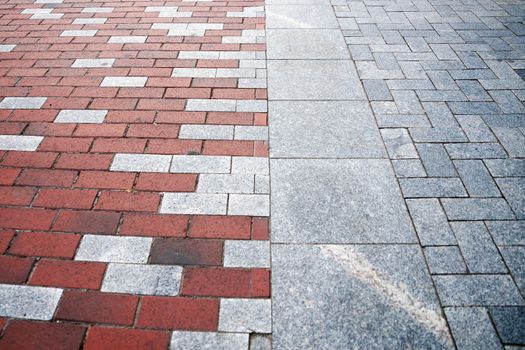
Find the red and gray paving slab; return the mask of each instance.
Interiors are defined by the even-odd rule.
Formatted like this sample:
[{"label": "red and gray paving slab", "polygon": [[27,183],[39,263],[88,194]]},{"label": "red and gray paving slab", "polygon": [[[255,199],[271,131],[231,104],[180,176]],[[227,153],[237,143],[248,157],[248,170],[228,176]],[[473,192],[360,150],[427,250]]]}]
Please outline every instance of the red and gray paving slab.
[{"label": "red and gray paving slab", "polygon": [[0,0],[0,349],[217,349],[238,350],[303,349],[515,349],[525,346],[525,53],[525,3],[513,0],[270,0],[84,1],[62,0]]}]

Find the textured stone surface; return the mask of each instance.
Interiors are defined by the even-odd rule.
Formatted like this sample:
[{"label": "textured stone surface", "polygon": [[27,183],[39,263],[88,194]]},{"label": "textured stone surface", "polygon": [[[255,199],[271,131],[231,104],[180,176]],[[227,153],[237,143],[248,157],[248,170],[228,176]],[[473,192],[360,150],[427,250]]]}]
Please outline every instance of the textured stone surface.
[{"label": "textured stone surface", "polygon": [[93,123],[98,124],[103,123],[106,116],[108,112],[107,110],[61,110],[55,119],[54,123]]},{"label": "textured stone surface", "polygon": [[160,208],[160,213],[169,214],[197,214],[220,215],[226,215],[227,198],[227,194],[208,194],[186,193],[165,193]]},{"label": "textured stone surface", "polygon": [[268,62],[268,87],[270,100],[361,100],[365,99],[364,91],[357,78],[357,74],[354,67],[349,61],[341,60],[275,60]]},{"label": "textured stone surface", "polygon": [[467,269],[460,251],[457,246],[429,246],[424,249],[424,251],[431,274],[445,274],[466,273]]},{"label": "textured stone surface", "polygon": [[172,157],[167,155],[131,154],[116,154],[111,165],[110,170],[115,171],[147,172],[168,172]]},{"label": "textured stone surface", "polygon": [[498,336],[493,326],[486,309],[482,308],[465,308],[458,307],[454,308],[445,308],[445,312],[448,321],[458,349],[478,349],[483,348],[498,349],[502,349]]},{"label": "textured stone surface", "polygon": [[170,350],[200,349],[213,350],[228,350],[232,349],[247,350],[249,343],[249,337],[247,333],[226,333],[204,332],[173,331],[171,338]]},{"label": "textured stone surface", "polygon": [[0,135],[0,150],[4,150],[9,151],[9,150],[18,151],[35,151],[43,140],[43,137],[39,136],[14,135],[13,135]]},{"label": "textured stone surface", "polygon": [[0,103],[0,109],[40,109],[46,101],[48,99],[45,97],[5,97]]},{"label": "textured stone surface", "polygon": [[363,348],[403,347],[409,344],[416,348],[453,348],[452,342],[426,270],[422,254],[418,247],[406,245],[286,245],[272,244],[273,315],[274,319],[273,340],[276,349],[334,348],[338,349]]},{"label": "textured stone surface", "polygon": [[230,169],[231,157],[223,156],[209,156],[191,155],[187,156],[181,155],[175,155],[171,165],[170,172],[175,173],[229,173]]},{"label": "textured stone surface", "polygon": [[0,284],[0,316],[5,317],[44,320],[51,320],[54,314],[62,293],[62,289],[38,287]]},{"label": "textured stone surface", "polygon": [[271,301],[268,299],[233,299],[223,298],[220,303],[219,325],[218,330],[224,332],[240,332],[271,333],[272,329],[271,316]]},{"label": "textured stone surface", "polygon": [[81,241],[80,245],[76,254],[75,260],[108,262],[135,263],[146,263],[149,255],[152,239],[143,237],[123,237],[94,235],[85,235]]},{"label": "textured stone surface", "polygon": [[346,243],[414,243],[416,238],[410,223],[407,211],[395,182],[393,173],[388,162],[381,160],[271,160],[272,174],[272,242]]},{"label": "textured stone surface", "polygon": [[179,293],[180,284],[182,276],[182,267],[176,266],[147,265],[119,264],[109,263],[101,289],[104,292],[153,295],[158,295],[173,296]]},{"label": "textured stone surface", "polygon": [[316,2],[316,5],[280,5],[270,5],[266,6],[266,14],[267,28],[300,28],[304,29],[311,28],[338,28],[338,23],[333,12],[331,7],[327,5],[318,5]]},{"label": "textured stone surface", "polygon": [[267,52],[268,59],[349,59],[349,54],[345,42],[340,30],[336,29],[267,29]]},{"label": "textured stone surface", "polygon": [[521,345],[525,345],[525,328],[520,326],[525,325],[525,307],[497,307],[489,309],[497,329],[504,343]]},{"label": "textured stone surface", "polygon": [[465,306],[488,305],[496,306],[497,305],[524,305],[523,299],[510,276],[506,275],[451,275],[449,276],[435,276],[434,279],[437,291],[443,306]]},{"label": "textured stone surface", "polygon": [[267,241],[250,241],[230,240],[226,240],[224,246],[224,267],[239,267],[250,268],[255,267],[266,268],[270,268],[270,243]]},{"label": "textured stone surface", "polygon": [[406,202],[422,246],[433,245],[456,245],[456,240],[445,215],[437,199],[409,199]]},{"label": "textured stone surface", "polygon": [[379,158],[386,156],[384,148],[371,111],[366,103],[361,103],[337,101],[276,101],[270,103],[270,141],[272,146],[270,150],[271,157],[282,158]]}]

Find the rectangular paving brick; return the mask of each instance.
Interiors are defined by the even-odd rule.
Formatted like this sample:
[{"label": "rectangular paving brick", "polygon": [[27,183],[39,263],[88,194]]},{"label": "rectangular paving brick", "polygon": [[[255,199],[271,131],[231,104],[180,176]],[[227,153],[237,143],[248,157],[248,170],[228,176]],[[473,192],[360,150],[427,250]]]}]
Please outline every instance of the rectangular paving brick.
[{"label": "rectangular paving brick", "polygon": [[165,214],[180,214],[213,215],[226,215],[227,199],[227,194],[208,194],[186,193],[165,193],[161,205],[159,212]]},{"label": "rectangular paving brick", "polygon": [[109,263],[101,289],[102,292],[122,293],[148,295],[160,295],[173,296],[179,294],[180,283],[182,275],[182,267],[178,266],[144,265],[125,264]]},{"label": "rectangular paving brick", "polygon": [[219,326],[219,331],[228,332],[246,332],[269,333],[271,332],[271,301],[268,299],[225,299],[221,299],[220,307]]},{"label": "rectangular paving brick", "polygon": [[114,64],[115,60],[116,59],[76,59],[72,66],[70,67],[77,68],[101,68],[110,67]]},{"label": "rectangular paving brick", "polygon": [[211,347],[218,350],[237,349],[248,349],[249,345],[249,336],[245,333],[227,333],[205,332],[197,332],[173,331],[171,338],[170,349],[174,350],[178,349],[199,348]]},{"label": "rectangular paving brick", "polygon": [[79,123],[98,124],[103,123],[106,116],[109,110],[61,110],[55,119],[54,123]]},{"label": "rectangular paving brick", "polygon": [[40,320],[50,320],[52,319],[62,294],[62,289],[39,287],[0,284],[0,317],[20,318]]},{"label": "rectangular paving brick", "polygon": [[146,77],[130,77],[132,76],[124,77],[119,77],[113,76],[115,77],[105,77],[102,82],[100,86],[103,87],[144,87],[148,78]]},{"label": "rectangular paving brick", "polygon": [[269,199],[270,201],[269,195],[253,194],[229,194],[228,211],[228,215],[262,216],[269,216],[270,206]]},{"label": "rectangular paving brick", "polygon": [[265,268],[270,268],[270,244],[266,241],[252,241],[230,240],[226,240],[224,244],[224,267]]},{"label": "rectangular paving brick", "polygon": [[444,306],[466,306],[489,305],[523,305],[524,301],[512,279],[509,275],[451,275],[449,276],[435,276],[434,280],[439,297]]},{"label": "rectangular paving brick", "polygon": [[0,103],[0,109],[39,109],[43,106],[47,99],[46,97],[5,97]]},{"label": "rectangular paving brick", "polygon": [[154,264],[171,265],[188,265],[221,266],[223,258],[223,242],[216,240],[186,239],[156,239],[153,243],[150,262]]},{"label": "rectangular paving brick", "polygon": [[223,156],[211,156],[189,155],[188,156],[182,155],[173,155],[170,172],[175,173],[229,173],[230,169],[231,157]]},{"label": "rectangular paving brick", "polygon": [[0,135],[0,150],[13,151],[36,151],[36,150],[44,138],[40,136],[13,135]]},{"label": "rectangular paving brick", "polygon": [[171,156],[166,155],[132,154],[116,154],[111,165],[110,170],[115,171],[142,172],[168,172],[171,161]]},{"label": "rectangular paving brick", "polygon": [[74,260],[85,261],[112,262],[131,263],[146,263],[148,259],[152,240],[151,238],[139,237],[123,237],[96,235],[84,235]]},{"label": "rectangular paving brick", "polygon": [[196,192],[201,193],[254,193],[254,175],[236,174],[201,174],[199,177],[199,181]]},{"label": "rectangular paving brick", "polygon": [[446,198],[441,201],[449,220],[505,220],[514,219],[514,214],[505,200],[500,198]]}]

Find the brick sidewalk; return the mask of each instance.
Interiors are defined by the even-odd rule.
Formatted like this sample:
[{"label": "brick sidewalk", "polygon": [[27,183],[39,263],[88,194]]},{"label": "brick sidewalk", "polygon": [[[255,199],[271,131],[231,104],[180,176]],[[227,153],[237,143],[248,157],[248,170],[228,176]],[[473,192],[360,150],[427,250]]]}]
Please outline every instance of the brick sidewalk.
[{"label": "brick sidewalk", "polygon": [[167,349],[169,342],[174,349],[209,347],[244,348],[267,344],[270,330],[269,184],[264,2],[260,1],[187,1],[105,2],[57,0],[5,1],[1,1],[0,32],[0,110],[0,314],[0,349],[85,349]]}]

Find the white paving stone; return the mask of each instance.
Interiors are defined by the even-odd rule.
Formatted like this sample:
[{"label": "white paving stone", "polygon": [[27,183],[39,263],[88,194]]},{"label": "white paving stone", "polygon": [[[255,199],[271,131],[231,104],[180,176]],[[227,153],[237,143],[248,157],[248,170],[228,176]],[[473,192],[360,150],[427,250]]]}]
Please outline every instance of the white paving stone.
[{"label": "white paving stone", "polygon": [[229,112],[234,112],[236,108],[236,100],[216,99],[188,99],[186,105],[186,111],[206,111]]},{"label": "white paving stone", "polygon": [[234,127],[230,125],[182,125],[179,134],[179,138],[184,139],[194,139],[217,140],[233,140],[234,132]]},{"label": "white paving stone", "polygon": [[243,11],[228,11],[226,16],[229,17],[244,17],[248,18],[253,17],[262,17],[264,16],[263,12],[265,7],[259,6],[256,7],[245,7]]},{"label": "white paving stone", "polygon": [[191,17],[193,12],[173,12],[169,11],[171,12],[161,12],[159,13],[159,17],[164,18],[178,18],[183,17],[181,18]]},{"label": "white paving stone", "polygon": [[262,268],[270,268],[270,245],[269,241],[245,240],[246,241],[238,240],[226,240],[224,244],[224,267]]},{"label": "white paving stone", "polygon": [[0,45],[0,52],[11,52],[16,46],[17,45]]},{"label": "white paving stone", "polygon": [[201,193],[254,193],[254,175],[236,174],[201,174],[199,177],[198,187],[196,192]]},{"label": "white paving stone", "polygon": [[111,165],[110,170],[113,171],[144,172],[168,172],[170,167],[171,160],[171,156],[167,155],[143,154],[124,154],[120,153],[116,154]]},{"label": "white paving stone", "polygon": [[102,286],[101,291],[106,292],[152,295],[174,296],[179,294],[180,284],[182,276],[182,267],[178,266],[158,265],[143,265],[131,264],[109,263]]},{"label": "white paving stone", "polygon": [[190,349],[213,350],[248,350],[249,344],[249,333],[229,333],[205,332],[173,331],[171,339],[170,350],[186,350]]},{"label": "white paving stone", "polygon": [[13,135],[0,135],[0,150],[4,150],[9,151],[7,150],[20,151],[35,151],[43,140],[42,136]]},{"label": "white paving stone", "polygon": [[258,78],[252,79],[254,78],[240,78],[238,82],[238,87],[241,88],[266,88],[267,86],[267,81],[266,79]]},{"label": "white paving stone", "polygon": [[104,24],[107,20],[107,18],[100,17],[98,18],[77,18],[71,23],[74,24],[84,25],[97,24]]},{"label": "white paving stone", "polygon": [[146,6],[145,12],[175,12],[178,10],[178,6],[148,6],[147,8]]},{"label": "white paving stone", "polygon": [[219,59],[220,55],[220,51],[180,51],[178,55],[179,60],[180,59]]},{"label": "white paving stone", "polygon": [[228,215],[255,216],[269,216],[269,196],[262,194],[230,194],[229,196]]},{"label": "white paving stone", "polygon": [[212,78],[216,77],[217,68],[174,68],[172,72],[172,77],[189,77],[208,78]]},{"label": "white paving stone", "polygon": [[48,99],[45,97],[5,97],[0,104],[0,109],[40,109],[46,101]]},{"label": "white paving stone", "polygon": [[255,78],[256,76],[256,70],[252,68],[218,68],[216,73],[216,77],[219,78]]},{"label": "white paving stone", "polygon": [[243,174],[254,174],[269,175],[269,162],[268,158],[262,157],[232,157],[232,173]]},{"label": "white paving stone", "polygon": [[103,123],[106,116],[109,110],[61,110],[55,119],[54,123],[79,123],[98,124]]},{"label": "white paving stone", "polygon": [[114,8],[112,7],[88,7],[81,10],[81,13],[109,13],[113,12]]},{"label": "white paving stone", "polygon": [[103,87],[144,87],[147,81],[147,77],[105,77],[102,82],[100,86]]},{"label": "white paving stone", "polygon": [[255,193],[260,194],[269,194],[270,192],[270,180],[269,176],[265,175],[255,175]]},{"label": "white paving stone", "polygon": [[33,8],[29,9],[25,9],[20,13],[23,14],[29,14],[46,13],[50,13],[54,10],[53,9],[45,8]]},{"label": "white paving stone", "polygon": [[63,16],[63,14],[53,13],[36,13],[31,16],[30,19],[36,19],[34,20],[43,19],[61,19]]},{"label": "white paving stone", "polygon": [[234,140],[259,140],[261,141],[268,140],[268,128],[265,126],[235,126],[235,131]]},{"label": "white paving stone", "polygon": [[108,41],[108,43],[122,44],[131,43],[145,43],[145,42],[147,38],[146,36],[111,36]]},{"label": "white paving stone", "polygon": [[0,284],[0,317],[16,318],[40,320],[50,320],[52,319],[62,294],[62,289],[31,286],[14,285]]},{"label": "white paving stone", "polygon": [[169,30],[167,36],[204,36],[205,34],[205,30],[203,29],[171,29],[173,30]]},{"label": "white paving stone", "polygon": [[263,112],[261,113],[267,112],[267,101],[265,100],[237,100],[237,104],[236,109],[237,112]]},{"label": "white paving stone", "polygon": [[62,37],[76,36],[77,37],[92,37],[96,35],[97,31],[98,30],[65,30],[59,35]]},{"label": "white paving stone", "polygon": [[226,215],[227,199],[227,194],[211,194],[189,193],[165,193],[161,204],[160,213],[169,214],[183,214],[206,215]]},{"label": "white paving stone", "polygon": [[72,65],[71,67],[74,68],[101,68],[112,67],[115,61],[115,59],[76,59]]},{"label": "white paving stone", "polygon": [[59,4],[63,3],[63,0],[36,0],[35,3],[36,4]]},{"label": "white paving stone", "polygon": [[271,303],[270,299],[234,299],[224,298],[220,300],[219,331],[228,332],[271,333]]},{"label": "white paving stone", "polygon": [[213,156],[191,155],[174,155],[173,158],[170,172],[175,173],[230,173],[231,165],[231,157],[227,156]]},{"label": "white paving stone", "polygon": [[152,242],[152,238],[141,237],[108,236],[106,235],[85,235],[82,239],[74,260],[85,261],[112,262],[123,263],[134,263],[143,264],[147,263]]}]

